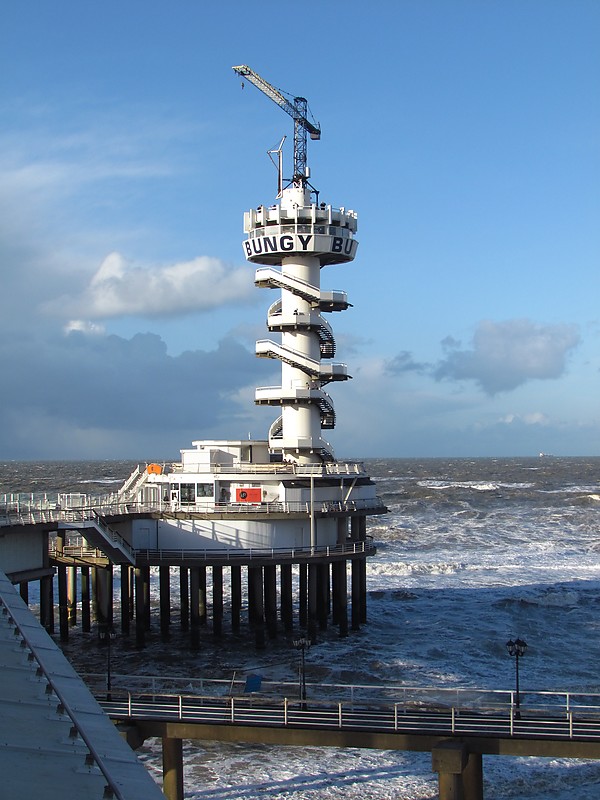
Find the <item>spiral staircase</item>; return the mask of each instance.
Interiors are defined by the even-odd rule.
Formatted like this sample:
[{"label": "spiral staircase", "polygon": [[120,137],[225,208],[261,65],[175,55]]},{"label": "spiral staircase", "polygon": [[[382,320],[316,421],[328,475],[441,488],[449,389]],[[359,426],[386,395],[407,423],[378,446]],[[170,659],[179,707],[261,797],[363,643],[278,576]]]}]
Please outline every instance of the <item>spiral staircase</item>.
[{"label": "spiral staircase", "polygon": [[335,428],[336,416],[332,397],[323,389],[327,384],[350,379],[346,364],[335,362],[336,344],[332,328],[324,315],[350,308],[347,295],[344,291],[320,289],[320,273],[324,266],[352,261],[356,250],[356,213],[324,204],[311,203],[310,190],[291,187],[283,191],[279,204],[267,208],[260,206],[245,214],[245,231],[248,236],[244,248],[247,260],[260,265],[255,271],[256,287],[280,290],[280,297],[268,308],[267,325],[269,332],[279,334],[279,339],[261,339],[256,342],[257,357],[280,360],[281,366],[281,386],[256,388],[255,402],[260,405],[280,406],[282,412],[269,427],[269,449],[285,459],[298,461],[335,460],[331,445],[322,438],[322,431]]}]

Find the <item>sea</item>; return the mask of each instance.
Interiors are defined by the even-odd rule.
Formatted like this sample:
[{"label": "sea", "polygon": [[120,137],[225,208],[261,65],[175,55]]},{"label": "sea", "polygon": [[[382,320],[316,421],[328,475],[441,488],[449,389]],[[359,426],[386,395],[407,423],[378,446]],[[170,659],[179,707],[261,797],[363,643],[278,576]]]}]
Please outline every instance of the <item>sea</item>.
[{"label": "sea", "polygon": [[[390,513],[369,519],[368,532],[377,544],[377,555],[367,561],[368,623],[343,639],[332,626],[305,655],[309,698],[315,686],[332,682],[422,687],[461,687],[514,690],[515,666],[505,642],[520,636],[529,646],[519,665],[524,704],[529,690],[600,692],[600,459],[543,456],[531,458],[423,459],[365,459],[366,464]],[[431,770],[431,754],[351,749],[299,748],[185,741],[185,797],[189,800],[269,799],[306,800],[432,800],[437,797],[437,778]],[[295,680],[299,655],[282,636],[260,652],[228,635],[219,643],[209,637],[195,654],[176,631],[166,646],[157,631],[150,634],[145,651],[139,651],[123,637],[113,643],[113,673],[225,678],[259,671],[265,680]],[[484,756],[484,791],[486,800],[597,800],[600,796],[600,761]],[[0,492],[78,492],[98,494],[116,489],[136,464],[126,461],[7,463],[1,465]],[[104,656],[93,636],[74,632],[63,649],[80,671],[101,670]],[[161,774],[160,741],[148,740],[139,754],[159,783]]]}]

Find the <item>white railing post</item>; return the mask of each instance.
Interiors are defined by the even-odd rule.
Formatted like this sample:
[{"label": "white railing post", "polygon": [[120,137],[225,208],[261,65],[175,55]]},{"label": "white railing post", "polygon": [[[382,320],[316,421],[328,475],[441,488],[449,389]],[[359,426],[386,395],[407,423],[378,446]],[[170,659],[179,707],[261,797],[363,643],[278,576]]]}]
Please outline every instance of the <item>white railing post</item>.
[{"label": "white railing post", "polygon": [[284,699],[284,725],[287,726],[288,724],[288,699],[286,696]]},{"label": "white railing post", "polygon": [[569,710],[568,714],[569,720],[569,738],[572,739],[573,737],[573,712]]},{"label": "white railing post", "polygon": [[341,730],[342,726],[342,704],[341,700],[338,704],[338,726]]},{"label": "white railing post", "polygon": [[231,703],[230,718],[232,723],[236,722],[235,721],[235,710],[234,699],[235,698],[231,697]]}]

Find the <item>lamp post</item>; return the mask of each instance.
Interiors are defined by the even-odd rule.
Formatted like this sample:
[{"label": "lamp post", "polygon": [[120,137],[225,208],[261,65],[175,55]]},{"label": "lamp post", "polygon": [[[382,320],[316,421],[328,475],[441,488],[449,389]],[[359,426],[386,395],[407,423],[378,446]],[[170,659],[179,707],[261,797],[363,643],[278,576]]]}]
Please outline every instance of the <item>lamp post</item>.
[{"label": "lamp post", "polygon": [[111,641],[116,638],[116,634],[110,625],[106,622],[101,622],[98,627],[98,640],[107,647],[107,666],[106,670],[107,678],[107,693],[106,698],[109,702],[112,698],[111,693]]},{"label": "lamp post", "polygon": [[519,638],[518,638],[514,640],[510,639],[506,644],[507,649],[510,657],[515,657],[516,694],[515,703],[516,710],[515,715],[516,719],[520,719],[520,700],[519,677],[519,658],[525,654],[527,647],[527,642]]},{"label": "lamp post", "polygon": [[293,645],[300,653],[299,678],[301,707],[304,711],[306,708],[306,686],[305,663],[305,652],[311,647],[311,641],[305,637],[293,640]]}]

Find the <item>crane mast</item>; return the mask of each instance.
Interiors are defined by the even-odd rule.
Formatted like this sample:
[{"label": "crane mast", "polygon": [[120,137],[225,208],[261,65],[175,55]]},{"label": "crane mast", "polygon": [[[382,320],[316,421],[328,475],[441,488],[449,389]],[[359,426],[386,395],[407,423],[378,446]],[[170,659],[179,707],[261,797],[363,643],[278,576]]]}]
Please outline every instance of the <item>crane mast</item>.
[{"label": "crane mast", "polygon": [[274,87],[246,65],[239,65],[231,68],[241,77],[248,80],[294,119],[294,168],[292,183],[295,187],[302,188],[306,186],[308,178],[307,169],[307,132],[314,141],[320,139],[321,133],[320,127],[307,119],[307,100],[303,97],[295,97],[292,102],[285,97],[280,90]]}]

